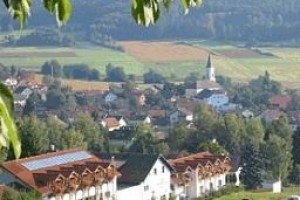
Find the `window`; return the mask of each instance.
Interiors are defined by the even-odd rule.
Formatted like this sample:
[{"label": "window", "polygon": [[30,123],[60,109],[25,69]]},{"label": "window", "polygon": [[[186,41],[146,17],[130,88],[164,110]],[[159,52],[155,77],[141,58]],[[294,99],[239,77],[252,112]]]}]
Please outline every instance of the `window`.
[{"label": "window", "polygon": [[220,180],[218,182],[220,188],[222,185],[222,180]]},{"label": "window", "polygon": [[148,191],[149,190],[149,186],[144,186],[144,191]]},{"label": "window", "polygon": [[204,186],[200,186],[200,194],[203,194],[204,192]]},{"label": "window", "polygon": [[109,191],[105,193],[105,197],[108,198],[110,197],[110,192]]},{"label": "window", "polygon": [[157,175],[157,170],[158,169],[154,168],[154,174]]},{"label": "window", "polygon": [[162,168],[162,173],[164,173],[165,169],[164,165]]}]

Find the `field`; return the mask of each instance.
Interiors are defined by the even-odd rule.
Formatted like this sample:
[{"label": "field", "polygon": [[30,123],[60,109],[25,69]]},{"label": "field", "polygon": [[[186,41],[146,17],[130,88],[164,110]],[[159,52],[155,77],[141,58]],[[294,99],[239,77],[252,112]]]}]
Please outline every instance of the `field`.
[{"label": "field", "polygon": [[124,67],[125,71],[129,73],[135,73],[140,74],[144,73],[143,64],[134,58],[130,56],[125,53],[95,46],[85,43],[81,43],[74,48],[56,47],[51,47],[47,48],[41,47],[21,47],[9,48],[5,47],[0,48],[0,62],[6,65],[14,65],[29,69],[39,70],[41,65],[46,61],[51,59],[55,59],[59,61],[59,63],[63,64],[85,63],[94,68],[96,68],[103,72],[105,71],[105,67],[108,63],[112,63],[117,66],[121,66]]},{"label": "field", "polygon": [[[90,91],[95,90],[100,90],[105,91],[109,89],[109,85],[105,82],[96,82],[79,80],[63,79],[62,80],[62,85],[70,87],[75,91],[81,91],[86,90]],[[42,83],[43,76],[41,75],[35,75],[34,80],[35,83],[40,84]]]},{"label": "field", "polygon": [[267,48],[247,49],[235,44],[210,41],[161,41],[155,42],[127,41],[118,43],[124,48],[125,52],[117,51],[89,44],[79,42],[74,48],[52,47],[47,48],[35,47],[20,47],[12,48],[2,47],[0,50],[0,62],[7,65],[14,65],[35,70],[39,70],[40,66],[47,60],[56,59],[62,64],[85,63],[94,68],[100,70],[101,74],[105,75],[105,67],[108,63],[112,63],[113,65],[123,67],[126,73],[141,76],[150,69],[152,69],[165,76],[177,81],[181,81],[192,72],[196,72],[202,78],[207,56],[211,52],[213,65],[216,67],[216,74],[230,77],[234,80],[240,82],[244,82],[263,74],[267,70],[275,80],[281,81],[286,87],[300,87],[300,48],[281,48],[277,47]]},{"label": "field", "polygon": [[291,195],[300,195],[300,188],[285,188],[282,193],[278,194],[276,194],[269,192],[244,192],[234,193],[230,195],[226,195],[216,199],[214,200],[241,200],[245,199],[254,200],[287,200],[287,198]]}]

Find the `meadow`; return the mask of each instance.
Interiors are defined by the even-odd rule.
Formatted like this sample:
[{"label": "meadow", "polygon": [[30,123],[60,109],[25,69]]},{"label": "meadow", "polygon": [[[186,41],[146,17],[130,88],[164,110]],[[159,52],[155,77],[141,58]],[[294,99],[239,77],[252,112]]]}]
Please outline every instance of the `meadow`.
[{"label": "meadow", "polygon": [[241,200],[245,199],[252,200],[287,200],[289,196],[294,195],[300,195],[300,188],[293,187],[291,188],[284,188],[282,193],[275,193],[263,191],[244,191],[227,195],[222,196],[219,198],[213,199],[216,200]]},{"label": "meadow", "polygon": [[181,80],[192,72],[196,72],[202,77],[207,57],[209,53],[212,55],[212,61],[216,69],[216,74],[231,77],[234,81],[241,82],[245,82],[260,75],[264,74],[266,70],[270,73],[272,78],[281,82],[288,87],[300,87],[300,48],[278,48],[280,47],[250,49],[240,47],[237,45],[226,43],[210,41],[197,41],[156,41],[148,42],[134,41],[118,42],[123,47],[124,52],[109,49],[96,46],[86,42],[78,42],[75,47],[68,48],[64,47],[0,47],[0,62],[6,65],[14,65],[29,69],[38,70],[41,65],[47,60],[56,59],[62,64],[87,63],[90,67],[98,69],[103,76],[105,73],[105,67],[108,63],[112,63],[113,65],[123,67],[126,73],[141,76],[150,69],[170,78],[177,81]]}]

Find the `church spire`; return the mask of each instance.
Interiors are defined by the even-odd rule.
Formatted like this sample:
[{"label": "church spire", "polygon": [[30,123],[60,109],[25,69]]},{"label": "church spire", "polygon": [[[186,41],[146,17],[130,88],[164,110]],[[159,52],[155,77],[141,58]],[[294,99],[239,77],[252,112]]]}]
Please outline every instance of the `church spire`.
[{"label": "church spire", "polygon": [[209,53],[208,59],[206,64],[206,68],[212,68],[211,58],[211,54]]},{"label": "church spire", "polygon": [[212,66],[211,57],[211,53],[210,55],[209,53],[208,58],[205,69],[206,79],[207,80],[212,81],[216,81],[215,76],[215,69],[213,65]]}]

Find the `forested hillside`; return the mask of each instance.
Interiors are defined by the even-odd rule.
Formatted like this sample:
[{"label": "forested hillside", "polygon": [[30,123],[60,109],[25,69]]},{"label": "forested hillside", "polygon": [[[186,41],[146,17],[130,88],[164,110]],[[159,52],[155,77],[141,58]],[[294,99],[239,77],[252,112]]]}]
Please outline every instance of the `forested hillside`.
[{"label": "forested hillside", "polygon": [[[130,1],[112,0],[73,0],[74,7],[71,22],[63,29],[66,31],[71,31],[78,37],[95,41],[107,36],[116,39],[146,39],[169,38],[211,38],[225,40],[231,40],[248,41],[254,43],[260,41],[298,40],[300,36],[297,31],[300,30],[300,7],[299,0],[213,0],[205,0],[202,6],[196,9],[192,9],[188,15],[184,15],[181,7],[177,5],[173,5],[172,9],[168,12],[163,13],[161,19],[157,25],[146,28],[136,25],[130,15]],[[44,25],[48,23],[55,25],[55,19],[43,10],[39,4],[34,6],[32,17],[29,20],[27,28]],[[6,13],[3,5],[0,15],[0,25],[2,30],[11,30],[13,22]]]}]

